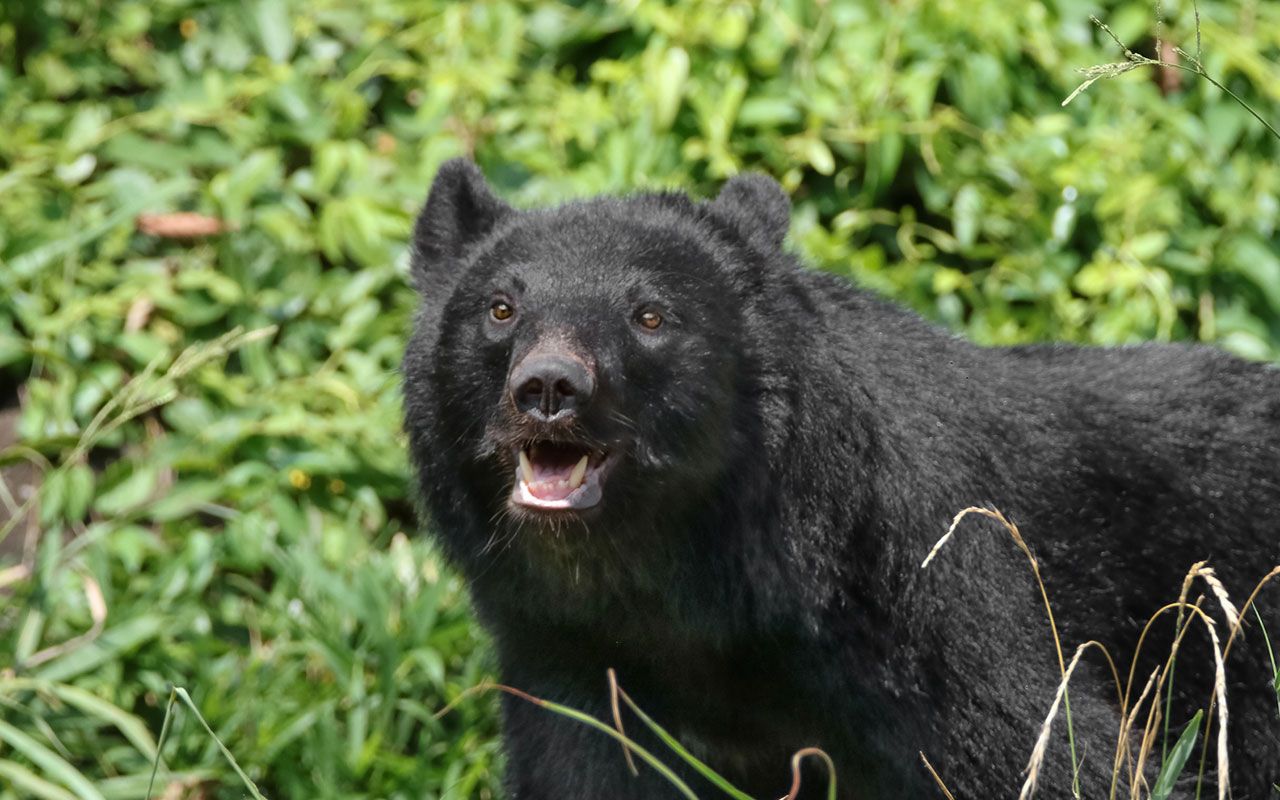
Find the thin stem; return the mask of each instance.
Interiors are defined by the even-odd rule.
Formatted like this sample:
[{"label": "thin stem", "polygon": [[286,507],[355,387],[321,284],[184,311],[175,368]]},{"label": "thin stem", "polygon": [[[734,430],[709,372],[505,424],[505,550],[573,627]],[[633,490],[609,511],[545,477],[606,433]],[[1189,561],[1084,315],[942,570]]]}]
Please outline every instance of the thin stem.
[{"label": "thin stem", "polygon": [[1277,712],[1277,718],[1280,719],[1280,667],[1278,667],[1275,653],[1263,619],[1255,603],[1253,610],[1263,637],[1270,663],[1275,683],[1276,690]]},{"label": "thin stem", "polygon": [[1264,118],[1250,105],[1242,98],[1233,91],[1210,75],[1201,67],[1190,67],[1180,64],[1167,62],[1162,60],[1145,59],[1151,65],[1177,69],[1203,78],[1227,94],[1259,121],[1278,139],[1280,139],[1280,131]]},{"label": "thin stem", "polygon": [[1280,139],[1280,132],[1269,122],[1265,119],[1251,106],[1230,89],[1201,70],[1198,73],[1212,84],[1225,92],[1243,107],[1260,122],[1278,139]]},{"label": "thin stem", "polygon": [[157,743],[156,752],[146,794],[148,800],[152,797],[155,780],[162,758],[162,750],[167,738],[176,701],[176,692],[171,688],[170,694]]}]

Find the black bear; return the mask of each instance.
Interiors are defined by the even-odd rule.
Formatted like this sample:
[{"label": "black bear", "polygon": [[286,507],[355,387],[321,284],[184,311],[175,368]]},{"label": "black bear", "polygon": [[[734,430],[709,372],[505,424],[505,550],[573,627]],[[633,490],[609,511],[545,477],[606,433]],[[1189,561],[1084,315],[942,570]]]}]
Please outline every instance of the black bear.
[{"label": "black bear", "polygon": [[[1066,646],[1098,638],[1125,668],[1146,617],[1176,596],[1189,565],[1209,558],[1228,586],[1243,593],[1280,558],[1280,371],[1207,348],[1177,345],[979,348],[832,276],[805,268],[783,249],[791,205],[779,185],[761,175],[732,178],[712,202],[669,192],[587,200],[520,212],[495,197],[474,164],[457,159],[442,166],[412,235],[413,277],[423,297],[403,363],[407,430],[429,526],[468,582],[478,617],[494,638],[502,681],[530,693],[609,719],[608,667],[638,705],[713,769],[754,798],[779,798],[790,786],[789,758],[802,747],[821,747],[835,762],[840,798],[940,797],[919,756],[925,754],[957,798],[1014,796],[1061,677],[1042,603],[1025,558],[995,523],[975,517],[927,570],[920,562],[958,510],[981,503],[999,508],[1018,524],[1039,562]],[[516,800],[669,798],[675,790],[651,767],[630,771],[616,741],[514,697],[503,699],[508,786]],[[1040,796],[1109,796],[1120,715],[1110,669],[1087,657],[1070,684],[1077,777],[1060,714],[1039,776]],[[1280,778],[1280,727],[1262,636],[1252,624],[1230,655],[1229,718],[1234,798],[1265,798]],[[1198,628],[1183,644],[1170,705],[1172,738],[1210,695],[1214,661]],[[627,732],[653,747],[701,797],[721,795],[632,721]],[[1133,697],[1172,637],[1148,640]],[[804,772],[802,797],[825,797],[825,774]]]}]

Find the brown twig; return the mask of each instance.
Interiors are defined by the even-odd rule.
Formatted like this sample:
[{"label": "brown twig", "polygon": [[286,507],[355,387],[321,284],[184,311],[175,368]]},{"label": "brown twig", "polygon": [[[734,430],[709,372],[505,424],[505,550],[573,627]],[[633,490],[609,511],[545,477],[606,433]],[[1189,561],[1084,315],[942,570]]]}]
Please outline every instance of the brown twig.
[{"label": "brown twig", "polygon": [[782,800],[796,800],[801,787],[801,777],[800,768],[804,758],[812,756],[816,757],[824,762],[830,779],[834,780],[836,772],[834,764],[826,752],[816,747],[805,747],[793,754],[791,761],[792,782],[789,792]]},{"label": "brown twig", "polygon": [[945,784],[941,777],[922,751],[919,754],[925,767],[941,791],[948,800],[955,800],[954,796]]},{"label": "brown twig", "polygon": [[[620,690],[614,668],[610,667],[607,672],[610,690],[611,709],[616,729],[621,736],[626,737],[621,714],[619,700],[619,694]],[[630,772],[634,776],[638,775],[638,770],[634,763],[629,746],[624,741],[621,745],[626,763]]]}]

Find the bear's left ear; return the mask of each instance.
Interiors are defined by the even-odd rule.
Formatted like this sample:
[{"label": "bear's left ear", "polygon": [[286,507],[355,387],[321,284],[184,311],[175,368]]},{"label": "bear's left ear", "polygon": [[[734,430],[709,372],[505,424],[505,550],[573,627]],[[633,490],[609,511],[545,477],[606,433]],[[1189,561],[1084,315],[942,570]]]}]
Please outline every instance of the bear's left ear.
[{"label": "bear's left ear", "polygon": [[773,246],[781,246],[790,226],[790,200],[780,185],[774,179],[762,174],[741,174],[733,177],[726,182],[711,205],[712,211],[732,222],[745,236],[761,236]]},{"label": "bear's left ear", "polygon": [[413,233],[413,272],[422,289],[431,282],[429,278],[453,267],[469,246],[484,237],[504,218],[515,211],[493,194],[479,168],[466,158],[454,158],[444,163],[436,174],[423,209],[416,220]]}]

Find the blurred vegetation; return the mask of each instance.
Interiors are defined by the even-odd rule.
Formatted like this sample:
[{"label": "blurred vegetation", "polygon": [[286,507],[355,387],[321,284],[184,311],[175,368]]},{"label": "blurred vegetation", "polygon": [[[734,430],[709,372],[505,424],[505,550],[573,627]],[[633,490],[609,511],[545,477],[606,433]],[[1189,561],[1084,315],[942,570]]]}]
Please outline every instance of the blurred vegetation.
[{"label": "blurred vegetation", "polygon": [[[618,2],[185,0],[22,2],[0,9],[0,404],[15,430],[0,446],[6,538],[0,544],[0,799],[142,797],[171,683],[187,687],[210,724],[269,797],[487,797],[496,791],[493,698],[469,701],[439,722],[430,714],[491,669],[458,583],[413,529],[395,374],[414,298],[406,283],[405,238],[437,165],[450,155],[472,154],[503,193],[521,205],[639,187],[678,186],[708,195],[725,176],[750,168],[776,175],[796,197],[793,246],[815,264],[850,276],[981,342],[1203,340],[1262,360],[1280,357],[1280,149],[1267,131],[1218,89],[1185,75],[1144,70],[1097,84],[1064,109],[1081,67],[1119,58],[1114,44],[1088,21],[1096,13],[1135,49],[1151,54],[1156,20],[1148,3],[986,0]],[[1280,100],[1280,4],[1243,0],[1201,3],[1206,69],[1272,120]],[[164,797],[240,797],[243,790],[202,728],[180,714],[165,749]],[[222,220],[227,232],[184,240],[146,234],[138,215],[190,210]],[[1164,1],[1165,38],[1189,48],[1195,31],[1189,2]],[[38,484],[29,520],[13,514]]]}]

